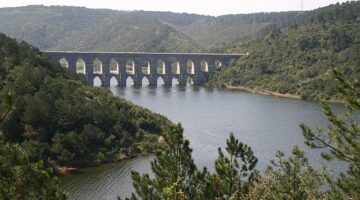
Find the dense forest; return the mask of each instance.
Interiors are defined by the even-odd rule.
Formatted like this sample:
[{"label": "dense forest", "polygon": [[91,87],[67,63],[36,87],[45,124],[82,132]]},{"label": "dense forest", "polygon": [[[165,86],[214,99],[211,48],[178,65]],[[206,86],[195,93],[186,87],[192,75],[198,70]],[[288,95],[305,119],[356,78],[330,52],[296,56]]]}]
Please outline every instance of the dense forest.
[{"label": "dense forest", "polygon": [[133,104],[123,99],[114,96],[106,89],[87,86],[83,78],[61,67],[57,62],[52,60],[36,48],[24,42],[18,43],[1,33],[0,38],[0,103],[13,102],[14,110],[0,123],[0,129],[3,133],[5,141],[18,144],[29,153],[30,161],[42,160],[49,166],[76,166],[117,160],[153,150],[156,146],[158,137],[171,122],[164,117]]},{"label": "dense forest", "polygon": [[254,38],[261,29],[273,23],[281,26],[286,24],[298,14],[297,12],[269,13],[264,13],[240,15],[228,15],[216,17],[182,13],[135,11],[120,11],[101,9],[89,9],[80,7],[42,6],[28,6],[13,8],[0,8],[0,31],[18,39],[23,40],[43,50],[71,50],[94,51],[146,51],[169,52],[200,52],[220,45],[229,44],[235,41],[246,41],[250,38]]},{"label": "dense forest", "polygon": [[359,1],[333,5],[315,10],[307,12],[294,18],[290,23],[282,28],[275,25],[267,28],[263,35],[252,41],[244,44],[239,43],[216,50],[220,52],[250,52],[250,56],[244,57],[228,66],[219,69],[213,74],[208,83],[209,85],[226,87],[230,86],[237,87],[241,86],[261,90],[267,90],[284,94],[288,93],[297,95],[304,99],[318,99],[322,97],[338,99],[334,80],[331,77],[329,72],[333,69],[339,70],[348,78],[360,79],[360,3]]}]

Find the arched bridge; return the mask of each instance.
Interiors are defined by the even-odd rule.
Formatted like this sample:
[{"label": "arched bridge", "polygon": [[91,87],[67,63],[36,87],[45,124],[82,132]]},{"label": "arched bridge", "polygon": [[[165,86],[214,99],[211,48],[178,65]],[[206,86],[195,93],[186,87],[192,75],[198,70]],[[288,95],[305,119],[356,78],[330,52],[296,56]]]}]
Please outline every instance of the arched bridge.
[{"label": "arched bridge", "polygon": [[226,65],[233,59],[237,59],[248,54],[227,54],[205,53],[158,53],[140,52],[136,53],[132,52],[84,52],[62,51],[47,51],[50,57],[59,61],[62,66],[66,67],[75,72],[84,74],[89,84],[93,85],[94,79],[98,77],[101,81],[101,85],[106,86],[110,86],[110,80],[115,78],[120,86],[126,86],[126,80],[130,77],[137,86],[141,85],[143,78],[147,78],[150,85],[156,85],[160,77],[165,85],[171,85],[173,78],[177,79],[179,85],[186,85],[187,81],[191,81],[195,85],[200,85],[204,83],[209,73],[214,70],[217,66]]}]

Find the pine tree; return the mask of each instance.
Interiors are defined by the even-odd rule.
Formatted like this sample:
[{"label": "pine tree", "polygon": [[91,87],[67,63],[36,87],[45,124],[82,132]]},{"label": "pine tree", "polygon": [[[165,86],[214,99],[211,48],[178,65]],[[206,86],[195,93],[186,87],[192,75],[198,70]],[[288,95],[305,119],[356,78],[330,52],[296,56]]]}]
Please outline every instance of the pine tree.
[{"label": "pine tree", "polygon": [[290,199],[299,200],[311,199],[312,200],[329,199],[328,195],[323,192],[322,188],[325,181],[323,175],[309,165],[307,158],[304,156],[304,152],[300,150],[297,146],[295,146],[290,157],[284,160],[284,153],[280,151],[277,152],[276,159],[271,161],[272,165],[267,168],[263,177],[257,176],[253,186],[250,189],[247,195],[245,195],[245,200],[261,199],[276,200],[286,200]]},{"label": "pine tree", "polygon": [[233,133],[230,133],[230,137],[226,141],[226,153],[225,155],[221,148],[217,149],[219,154],[218,158],[215,162],[215,167],[216,173],[207,177],[208,184],[205,192],[207,199],[240,199],[242,195],[246,194],[249,186],[251,184],[253,175],[254,175],[254,170],[258,160],[255,156],[251,148],[234,137]]},{"label": "pine tree", "polygon": [[328,102],[322,100],[322,105],[326,116],[330,123],[326,131],[319,130],[315,132],[305,125],[301,125],[306,144],[313,148],[318,148],[325,149],[321,156],[327,160],[337,160],[349,163],[349,166],[346,173],[341,173],[337,179],[328,176],[327,178],[330,184],[334,197],[338,199],[360,199],[360,122],[359,118],[360,102],[360,87],[359,80],[353,81],[346,81],[339,72],[333,70],[333,74],[340,84],[338,90],[345,101],[347,111],[342,117],[333,112]]},{"label": "pine tree", "polygon": [[[0,199],[8,200],[19,199],[44,199],[42,200],[50,199],[59,200],[66,199],[66,195],[60,189],[58,179],[51,176],[51,169],[47,169],[44,165],[42,161],[36,162],[31,162],[26,151],[17,144],[13,144],[6,142],[4,136],[0,130]],[[14,99],[11,93],[6,93],[1,100],[0,119],[0,123],[11,113],[14,108]]]},{"label": "pine tree", "polygon": [[207,172],[205,168],[202,172],[198,171],[191,154],[192,150],[189,146],[189,141],[184,139],[182,134],[183,130],[180,124],[172,127],[164,134],[164,139],[167,145],[166,149],[157,152],[155,160],[151,162],[152,170],[154,174],[155,178],[150,178],[149,174],[140,175],[138,172],[133,171],[132,176],[133,184],[136,192],[130,199],[134,200],[139,198],[142,199],[170,199],[174,200],[191,199],[203,199],[201,191],[203,181]]}]

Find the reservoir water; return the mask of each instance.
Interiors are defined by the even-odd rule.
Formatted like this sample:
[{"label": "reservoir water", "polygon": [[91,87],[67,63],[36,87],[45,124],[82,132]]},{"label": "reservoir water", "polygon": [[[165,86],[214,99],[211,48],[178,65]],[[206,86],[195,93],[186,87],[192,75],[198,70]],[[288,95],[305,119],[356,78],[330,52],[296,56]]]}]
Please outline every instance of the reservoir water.
[{"label": "reservoir water", "polygon": [[[225,147],[225,142],[231,131],[240,140],[251,146],[259,160],[257,167],[261,172],[268,165],[278,149],[283,150],[288,156],[295,144],[306,150],[306,155],[314,166],[319,167],[321,163],[320,152],[308,149],[303,143],[303,137],[298,124],[304,123],[314,128],[327,125],[327,122],[318,103],[300,100],[286,99],[243,92],[218,89],[212,89],[204,87],[195,87],[190,85],[185,87],[175,86],[170,87],[160,86],[153,88],[148,86],[138,87],[109,87],[114,95],[122,97],[134,103],[166,116],[174,122],[180,122],[185,129],[184,134],[186,138],[190,140],[194,158],[199,168],[205,166],[213,171],[213,163],[217,156],[217,147]],[[115,199],[119,195],[126,197],[130,195],[133,190],[130,175],[131,169],[143,172],[150,172],[150,162],[153,156],[148,156],[111,164],[107,164],[96,167],[81,169],[78,173],[67,175],[61,177],[63,187],[69,194],[70,199]],[[338,172],[343,166],[339,164],[331,164],[329,167]],[[342,110],[342,107],[333,106],[337,110]]]}]

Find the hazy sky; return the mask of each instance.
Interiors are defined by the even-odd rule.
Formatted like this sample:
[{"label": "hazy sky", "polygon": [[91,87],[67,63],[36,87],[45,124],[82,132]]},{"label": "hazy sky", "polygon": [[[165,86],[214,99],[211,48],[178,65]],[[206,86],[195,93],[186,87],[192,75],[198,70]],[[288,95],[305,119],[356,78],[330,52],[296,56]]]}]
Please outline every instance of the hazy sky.
[{"label": "hazy sky", "polygon": [[[80,6],[91,8],[106,8],[120,10],[140,10],[163,11],[184,12],[211,15],[216,15],[245,13],[262,12],[278,11],[301,10],[301,0],[0,0],[0,7],[9,7],[39,4],[46,5],[57,5]],[[304,10],[309,10],[324,6],[338,2],[344,2],[347,0],[303,0],[303,4]]]}]

